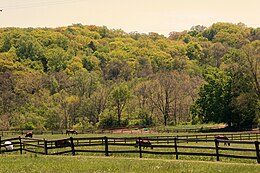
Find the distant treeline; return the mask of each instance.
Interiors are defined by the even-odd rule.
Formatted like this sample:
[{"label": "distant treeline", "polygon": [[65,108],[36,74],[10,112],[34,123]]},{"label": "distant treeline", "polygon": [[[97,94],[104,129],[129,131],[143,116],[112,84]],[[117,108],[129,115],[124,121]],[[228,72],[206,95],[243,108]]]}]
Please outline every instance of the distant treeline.
[{"label": "distant treeline", "polygon": [[208,122],[226,123],[230,126],[243,126],[259,124],[260,98],[259,64],[260,58],[260,28],[250,28],[243,24],[216,23],[208,28],[200,25],[194,26],[188,31],[178,32],[171,32],[168,37],[155,33],[143,34],[135,32],[127,33],[121,30],[109,29],[104,26],[85,26],[78,24],[66,27],[52,28],[0,28],[0,129],[22,129],[53,130],[73,128],[79,129],[91,129],[109,127],[139,126],[146,127],[160,125],[192,124]]}]

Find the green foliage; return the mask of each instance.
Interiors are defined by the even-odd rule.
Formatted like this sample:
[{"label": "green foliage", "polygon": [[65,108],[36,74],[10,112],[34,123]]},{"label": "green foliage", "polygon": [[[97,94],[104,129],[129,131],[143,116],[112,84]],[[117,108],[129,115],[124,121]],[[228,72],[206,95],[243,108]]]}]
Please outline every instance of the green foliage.
[{"label": "green foliage", "polygon": [[[251,125],[256,123],[256,118],[258,117],[256,113],[257,107],[256,97],[252,97],[252,94],[248,93],[247,94],[248,90],[244,87],[245,91],[237,90],[233,90],[236,80],[235,76],[225,74],[225,73],[216,69],[214,69],[206,72],[204,77],[206,82],[200,89],[199,93],[199,97],[192,108],[192,112],[194,116],[194,122],[196,122],[198,118],[204,122],[209,122],[226,123],[230,126],[246,126]],[[245,82],[243,86],[247,85]]]},{"label": "green foliage", "polygon": [[188,42],[187,48],[187,52],[186,54],[187,56],[190,60],[194,60],[201,61],[202,57],[203,57],[202,48],[199,44],[194,42],[190,42],[189,44]]},{"label": "green foliage", "polygon": [[[49,28],[0,28],[0,124],[3,129],[18,128],[29,122],[33,123],[35,129],[61,129],[75,127],[79,129],[94,125],[105,124],[104,126],[125,126],[129,124],[150,125],[159,125],[171,122],[176,126],[180,123],[191,122],[193,115],[193,123],[213,121],[231,123],[235,125],[250,125],[259,121],[259,100],[260,96],[259,75],[259,28],[249,28],[243,24],[216,23],[208,28],[199,25],[192,27],[190,31],[176,32],[171,32],[168,38],[157,33],[142,34],[137,32],[127,33],[119,29],[109,29],[105,26],[100,26],[76,24],[67,27]],[[217,72],[209,72],[204,76],[205,84],[198,93],[202,80],[202,71],[211,67],[215,67]],[[195,110],[192,116],[189,111],[190,109]],[[111,112],[105,116],[106,109]]]},{"label": "green foliage", "polygon": [[118,123],[120,126],[121,120],[121,118],[122,112],[127,102],[131,95],[130,96],[130,91],[127,85],[126,84],[122,84],[117,87],[114,88],[111,93],[111,103],[112,105],[115,109],[117,116]]},{"label": "green foliage", "polygon": [[27,130],[31,130],[35,129],[35,127],[33,123],[31,122],[29,122],[23,125],[25,126],[21,129]]},{"label": "green foliage", "polygon": [[106,112],[108,113],[104,113],[100,120],[100,122],[98,124],[99,127],[102,128],[109,128],[116,127],[120,124],[118,124],[118,120],[114,117],[116,116],[113,116],[112,112]]},{"label": "green foliage", "polygon": [[46,56],[47,62],[48,70],[52,72],[58,72],[63,70],[67,67],[67,63],[69,59],[69,58],[68,54],[62,49],[61,48],[58,48],[54,49],[50,49],[46,52]]},{"label": "green foliage", "polygon": [[215,122],[219,123],[223,122],[228,124],[231,125],[233,121],[232,118],[232,108],[230,104],[231,104],[232,95],[231,90],[231,78],[224,73],[215,69],[214,69],[207,72],[204,77],[207,83],[203,85],[200,89],[199,96],[200,96],[195,103],[197,106],[198,110],[195,111],[200,117],[205,122]]},{"label": "green foliage", "polygon": [[153,121],[151,116],[149,112],[145,110],[140,110],[137,112],[139,120],[139,124],[137,125],[144,126],[151,126],[153,125]]}]

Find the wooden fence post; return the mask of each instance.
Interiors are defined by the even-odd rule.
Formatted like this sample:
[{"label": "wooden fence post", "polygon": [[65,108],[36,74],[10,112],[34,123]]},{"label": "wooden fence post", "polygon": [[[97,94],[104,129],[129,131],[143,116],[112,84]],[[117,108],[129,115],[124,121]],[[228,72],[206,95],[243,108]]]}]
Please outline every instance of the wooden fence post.
[{"label": "wooden fence post", "polygon": [[217,161],[219,161],[219,142],[216,138],[215,141],[216,153]]},{"label": "wooden fence post", "polygon": [[21,138],[19,135],[19,139],[20,149],[20,154],[22,154],[22,149],[23,151]]},{"label": "wooden fence post", "polygon": [[177,138],[175,136],[174,140],[174,144],[176,157],[176,160],[178,160],[178,156],[177,143]]},{"label": "wooden fence post", "polygon": [[259,146],[259,142],[257,141],[255,141],[256,155],[257,159],[257,163],[260,164],[260,159]]},{"label": "wooden fence post", "polygon": [[70,137],[71,146],[72,152],[73,157],[75,155],[75,151],[74,146],[73,137]]},{"label": "wooden fence post", "polygon": [[47,141],[48,140],[44,139],[44,151],[45,155],[48,155],[48,152]]},{"label": "wooden fence post", "polygon": [[138,144],[139,142],[139,150],[140,158],[142,158],[142,151],[141,144],[140,140],[141,142],[141,137],[138,137],[138,142],[139,140]]},{"label": "wooden fence post", "polygon": [[105,138],[105,156],[109,156],[108,151],[108,139],[105,135],[104,140]]}]

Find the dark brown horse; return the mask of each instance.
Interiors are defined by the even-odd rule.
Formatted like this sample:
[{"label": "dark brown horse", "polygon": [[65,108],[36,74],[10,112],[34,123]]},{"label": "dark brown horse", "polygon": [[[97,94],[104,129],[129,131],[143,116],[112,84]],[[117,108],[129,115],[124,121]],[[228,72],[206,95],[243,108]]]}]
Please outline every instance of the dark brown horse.
[{"label": "dark brown horse", "polygon": [[68,129],[70,130],[66,130],[66,135],[72,134],[76,134],[77,135],[78,134],[76,130],[72,129]]},{"label": "dark brown horse", "polygon": [[224,146],[225,145],[229,144],[227,145],[230,146],[230,142],[225,142],[229,140],[228,137],[227,137],[224,135],[217,135],[216,134],[215,139],[220,140],[227,140],[224,142]]},{"label": "dark brown horse", "polygon": [[32,138],[33,136],[33,132],[27,132],[25,136],[26,137]]},{"label": "dark brown horse", "polygon": [[55,141],[55,147],[60,148],[69,146],[72,144],[68,141],[70,140],[57,140],[59,141]]},{"label": "dark brown horse", "polygon": [[144,148],[151,147],[152,150],[153,148],[153,147],[150,141],[149,140],[139,139],[141,140],[137,139],[136,142],[135,147],[142,146]]}]

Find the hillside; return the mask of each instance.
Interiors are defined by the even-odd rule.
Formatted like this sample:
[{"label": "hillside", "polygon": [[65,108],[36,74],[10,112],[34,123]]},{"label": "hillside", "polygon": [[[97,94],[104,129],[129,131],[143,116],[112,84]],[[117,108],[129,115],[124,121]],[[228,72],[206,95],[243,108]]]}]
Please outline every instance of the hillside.
[{"label": "hillside", "polygon": [[135,32],[127,33],[122,30],[109,29],[104,26],[85,26],[78,24],[66,27],[52,28],[0,28],[0,129],[60,129],[75,128],[80,129],[101,127],[134,126],[173,125],[183,123],[200,123],[209,122],[226,123],[231,126],[239,126],[259,124],[260,120],[260,88],[259,79],[260,43],[260,28],[250,28],[243,24],[216,23],[208,28],[198,25],[193,27],[188,31],[170,33],[168,38],[156,33],[143,34]]}]

